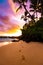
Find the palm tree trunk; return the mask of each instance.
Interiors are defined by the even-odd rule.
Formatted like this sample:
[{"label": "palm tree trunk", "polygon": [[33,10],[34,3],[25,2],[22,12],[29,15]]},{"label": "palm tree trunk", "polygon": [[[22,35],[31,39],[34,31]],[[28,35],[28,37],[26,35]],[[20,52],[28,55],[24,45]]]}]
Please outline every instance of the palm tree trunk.
[{"label": "palm tree trunk", "polygon": [[29,15],[31,18],[31,15],[27,9],[26,8],[25,4],[24,3],[22,4],[25,10]]},{"label": "palm tree trunk", "polygon": [[36,19],[38,17],[37,12],[38,11],[35,11],[36,15]]},{"label": "palm tree trunk", "polygon": [[41,18],[43,18],[43,9],[41,9]]}]

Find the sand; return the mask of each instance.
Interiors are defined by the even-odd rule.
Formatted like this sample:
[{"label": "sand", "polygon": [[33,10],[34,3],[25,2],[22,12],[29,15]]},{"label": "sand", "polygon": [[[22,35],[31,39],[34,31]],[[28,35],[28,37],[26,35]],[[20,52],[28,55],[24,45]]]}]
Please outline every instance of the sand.
[{"label": "sand", "polygon": [[43,44],[39,42],[31,42],[27,43],[23,41],[18,41],[20,42],[14,42],[10,44],[6,45],[0,47],[0,65],[43,65]]}]

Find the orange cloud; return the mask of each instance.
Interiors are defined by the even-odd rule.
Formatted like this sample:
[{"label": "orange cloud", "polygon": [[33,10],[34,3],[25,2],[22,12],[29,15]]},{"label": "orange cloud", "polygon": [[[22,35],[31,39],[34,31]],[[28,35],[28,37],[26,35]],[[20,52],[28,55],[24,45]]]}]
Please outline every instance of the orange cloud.
[{"label": "orange cloud", "polygon": [[0,22],[1,20],[0,24],[1,22],[0,27],[0,34],[1,36],[7,34],[12,34],[17,33],[17,30],[20,30],[20,26],[16,24],[14,24],[11,22],[10,21],[8,16],[3,16],[5,17],[0,16]]},{"label": "orange cloud", "polygon": [[12,0],[8,0],[9,3],[11,8],[12,9],[15,14],[16,12],[17,7],[14,5],[14,4]]},{"label": "orange cloud", "polygon": [[18,32],[16,31],[21,29],[20,28],[18,25],[14,25],[13,27],[12,25],[12,28],[6,32],[12,34]]},{"label": "orange cloud", "polygon": [[[13,0],[8,0],[8,2],[12,11],[16,17],[17,14],[17,16],[21,16],[24,12],[25,11],[23,7],[22,10],[20,8],[17,13],[16,11],[19,6],[19,4],[13,2]],[[21,13],[22,13],[22,14],[21,15]]]}]

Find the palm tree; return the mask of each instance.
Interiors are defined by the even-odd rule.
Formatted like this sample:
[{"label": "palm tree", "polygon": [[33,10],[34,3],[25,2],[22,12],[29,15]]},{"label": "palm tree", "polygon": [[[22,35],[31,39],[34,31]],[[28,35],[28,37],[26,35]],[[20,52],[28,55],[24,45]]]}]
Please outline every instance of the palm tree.
[{"label": "palm tree", "polygon": [[37,0],[30,0],[31,3],[30,8],[31,8],[33,9],[29,11],[34,13],[33,14],[34,16],[36,12],[36,19],[37,17],[38,8],[37,5]]},{"label": "palm tree", "polygon": [[40,8],[41,12],[40,10],[41,13],[41,17],[43,18],[43,0],[40,0],[40,6],[41,10]]},{"label": "palm tree", "polygon": [[24,14],[25,15],[20,18],[24,18],[25,22],[26,21],[28,17],[29,18],[33,19],[33,16],[31,16],[30,12],[27,10],[26,5],[25,3],[29,1],[27,0],[13,0],[14,4],[16,2],[20,5],[17,9],[16,12],[21,8],[22,8],[23,5],[25,11]]},{"label": "palm tree", "polygon": [[[41,13],[41,17],[43,17],[43,0],[30,0],[31,3],[30,8],[33,8],[34,15],[36,12],[36,18],[37,16],[37,12],[40,12]],[[32,11],[31,9],[30,11]]]},{"label": "palm tree", "polygon": [[20,5],[18,9],[17,8],[17,12],[21,7],[22,9],[22,5],[27,12],[26,6],[25,3],[26,2],[29,0],[13,0],[14,4],[16,2]]}]

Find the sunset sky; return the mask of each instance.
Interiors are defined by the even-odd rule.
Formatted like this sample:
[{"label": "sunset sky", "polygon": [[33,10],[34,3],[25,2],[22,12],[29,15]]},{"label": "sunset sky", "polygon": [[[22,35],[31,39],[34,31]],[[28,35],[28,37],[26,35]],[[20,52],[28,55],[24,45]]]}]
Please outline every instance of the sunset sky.
[{"label": "sunset sky", "polygon": [[[13,0],[0,0],[0,36],[6,35],[10,36],[8,35],[13,36],[11,35],[16,36],[17,36],[21,35],[21,31],[20,30],[23,26],[25,23],[25,21],[20,19],[22,18],[21,17],[24,13],[24,8],[20,9],[17,13],[16,11],[19,6],[19,4],[15,3],[13,3]],[[30,4],[29,0],[28,0],[27,4],[27,8],[29,11],[30,7],[29,9]]]},{"label": "sunset sky", "polygon": [[[19,5],[16,3],[14,4],[12,0],[0,0],[0,36],[7,35],[14,35],[15,36],[16,35],[17,36],[21,34],[20,28],[21,29],[25,22],[19,18],[21,18],[21,15],[23,14],[24,10],[25,9],[19,10],[17,13],[16,10],[17,9]],[[22,14],[21,14],[21,13],[22,13]]]}]

